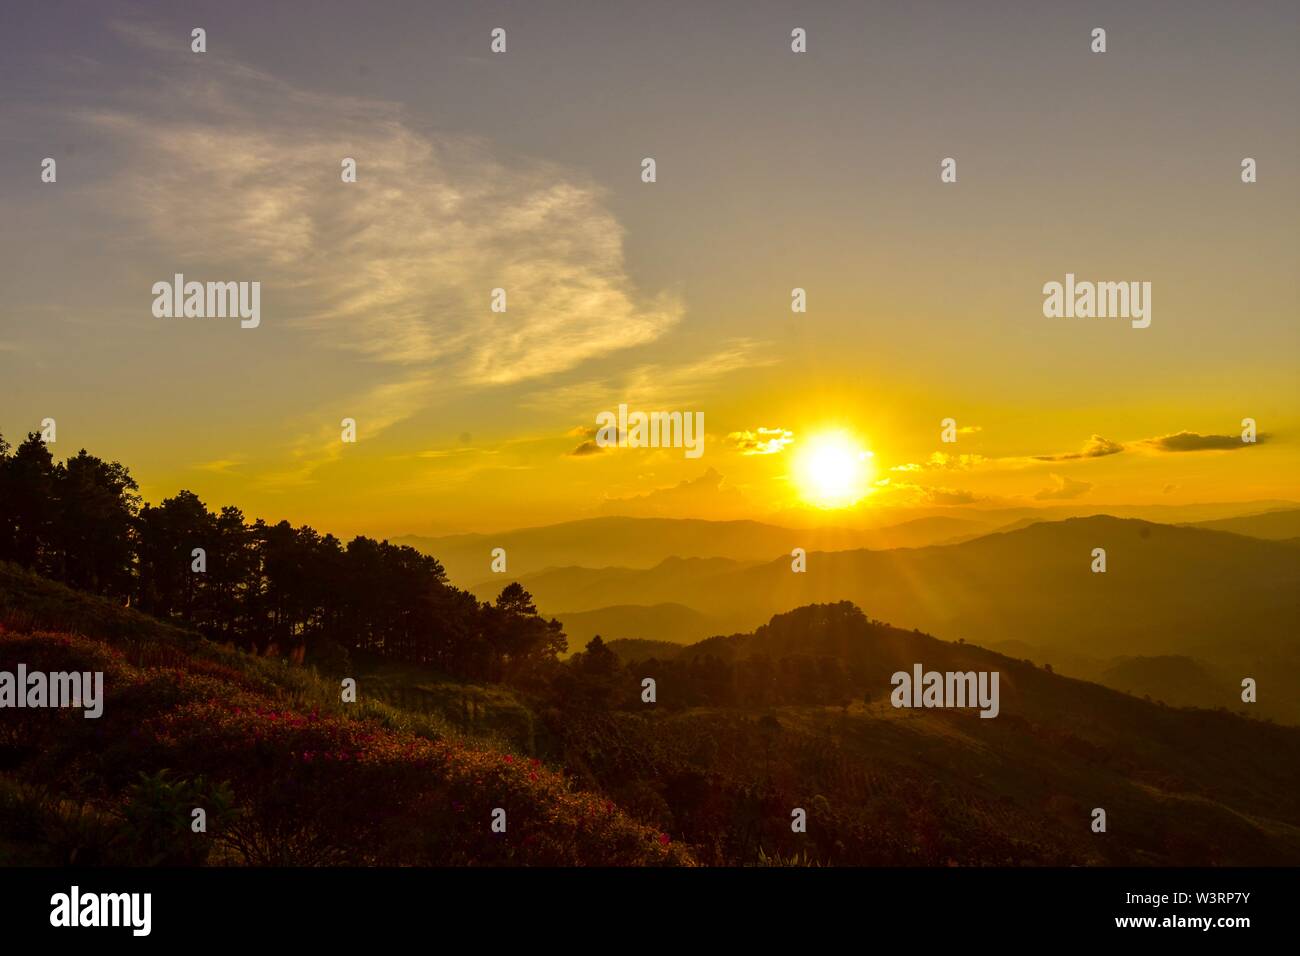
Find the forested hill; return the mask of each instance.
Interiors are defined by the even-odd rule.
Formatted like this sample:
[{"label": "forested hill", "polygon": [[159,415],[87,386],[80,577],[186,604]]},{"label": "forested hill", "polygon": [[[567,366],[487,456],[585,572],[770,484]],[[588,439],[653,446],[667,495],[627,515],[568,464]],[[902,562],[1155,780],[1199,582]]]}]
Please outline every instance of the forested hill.
[{"label": "forested hill", "polygon": [[[619,708],[580,735],[604,742],[585,751],[597,781],[628,802],[661,777],[669,781],[671,820],[681,820],[680,802],[700,788],[740,803],[773,786],[792,802],[824,798],[838,835],[850,831],[863,841],[857,852],[888,861],[1110,863],[1300,863],[1300,729],[1248,717],[1239,697],[1180,709],[1056,674],[1038,664],[873,621],[850,603],[804,607],[778,616],[752,633],[713,638],[683,647],[643,642],[614,642],[606,652],[617,661]],[[999,672],[1000,711],[996,719],[981,719],[977,709],[896,708],[891,699],[893,672],[911,672],[918,663],[928,672]],[[655,679],[661,713],[650,717],[636,696],[644,679]],[[1098,808],[1107,813],[1110,836],[1090,831],[1090,816]],[[833,858],[848,841],[827,834],[818,851]],[[638,771],[635,753],[655,753],[653,771]]]}]

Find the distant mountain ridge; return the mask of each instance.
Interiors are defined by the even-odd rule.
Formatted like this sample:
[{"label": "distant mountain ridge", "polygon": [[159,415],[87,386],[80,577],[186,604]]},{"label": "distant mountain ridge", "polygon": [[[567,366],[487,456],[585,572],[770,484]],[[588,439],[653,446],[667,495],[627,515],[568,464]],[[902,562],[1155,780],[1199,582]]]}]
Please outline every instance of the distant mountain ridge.
[{"label": "distant mountain ridge", "polygon": [[[789,557],[756,564],[713,559],[670,560],[648,569],[606,568],[557,568],[531,575],[515,575],[545,611],[588,611],[613,605],[680,603],[738,629],[756,626],[771,615],[803,604],[848,599],[879,617],[926,628],[946,636],[995,641],[1017,638],[1045,645],[1088,639],[1101,649],[1185,652],[1199,643],[1217,644],[1223,634],[1247,635],[1252,647],[1287,638],[1300,606],[1300,553],[1286,544],[1219,532],[1101,516],[1035,524],[1017,531],[993,534],[955,545],[885,551],[809,552],[806,573],[793,573]],[[1107,551],[1107,572],[1092,573],[1093,548]]]},{"label": "distant mountain ridge", "polygon": [[782,527],[755,521],[711,521],[700,519],[601,517],[491,534],[468,534],[439,537],[404,536],[391,540],[437,557],[455,583],[472,586],[492,579],[492,549],[505,548],[509,574],[528,574],[559,566],[650,568],[669,558],[726,558],[738,561],[768,560],[795,547],[829,551],[869,548],[911,547],[943,541],[960,534],[988,530],[998,522],[936,516],[916,519],[880,529],[817,528],[807,529]]},{"label": "distant mountain ridge", "polygon": [[[671,557],[720,557],[738,561],[765,561],[787,553],[795,546],[810,551],[911,548],[968,541],[992,532],[1012,530],[1040,522],[1103,513],[1166,523],[1190,523],[1256,516],[1300,509],[1295,502],[1259,501],[1243,503],[1093,507],[1078,505],[984,509],[940,509],[899,520],[887,520],[873,527],[805,526],[748,520],[714,521],[704,519],[606,516],[490,533],[471,533],[436,536],[405,535],[389,539],[395,544],[408,545],[438,558],[457,586],[472,586],[492,580],[492,550],[500,547],[506,550],[508,572],[512,575],[530,574],[556,566],[650,568]],[[1258,536],[1300,537],[1299,531]]]},{"label": "distant mountain ridge", "polygon": [[1260,513],[1206,521],[1190,523],[1190,526],[1210,530],[1222,531],[1271,540],[1283,540],[1300,538],[1300,509],[1281,509]]},{"label": "distant mountain ridge", "polygon": [[[1043,659],[1055,654],[1092,658],[1102,664],[1120,655],[1154,657],[1179,655],[1199,658],[1236,677],[1251,676],[1270,687],[1266,711],[1289,721],[1300,721],[1300,666],[1294,624],[1300,617],[1300,550],[1290,544],[1217,531],[1101,516],[1042,523],[953,545],[886,551],[810,552],[805,573],[793,573],[789,557],[758,564],[723,560],[670,560],[645,570],[559,568],[518,578],[546,613],[589,614],[613,606],[682,604],[716,623],[718,634],[746,631],[775,615],[806,604],[850,600],[878,619],[988,646],[1016,640],[1042,649]],[[644,617],[635,631],[624,628],[615,613],[608,611],[600,632],[607,639],[681,640],[670,630],[653,631]],[[1091,572],[1094,548],[1106,549],[1107,572]],[[1100,667],[1088,669],[1087,676],[1117,687]],[[1154,687],[1144,681],[1135,682],[1142,694]],[[1112,676],[1133,681],[1132,672]]]},{"label": "distant mountain ridge", "polygon": [[571,652],[580,650],[593,636],[618,634],[621,640],[635,640],[644,635],[672,634],[671,643],[678,645],[702,639],[718,632],[717,621],[697,611],[678,603],[662,603],[649,606],[633,605],[618,605],[580,612],[559,612],[555,614],[563,623]]}]

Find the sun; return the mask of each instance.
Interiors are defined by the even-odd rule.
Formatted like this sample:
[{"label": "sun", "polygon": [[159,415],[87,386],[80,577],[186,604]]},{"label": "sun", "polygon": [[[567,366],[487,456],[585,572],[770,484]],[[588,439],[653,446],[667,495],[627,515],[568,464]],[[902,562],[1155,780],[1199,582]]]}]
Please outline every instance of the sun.
[{"label": "sun", "polygon": [[843,431],[829,431],[813,435],[797,453],[794,464],[797,488],[804,501],[819,508],[843,508],[853,505],[869,493],[871,479],[874,473],[873,453],[863,448],[853,436]]}]

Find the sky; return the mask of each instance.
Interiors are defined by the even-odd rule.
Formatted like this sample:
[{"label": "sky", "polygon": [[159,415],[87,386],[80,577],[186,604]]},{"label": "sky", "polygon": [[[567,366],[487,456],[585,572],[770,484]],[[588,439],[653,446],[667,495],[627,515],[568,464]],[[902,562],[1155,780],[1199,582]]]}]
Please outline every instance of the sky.
[{"label": "sky", "polygon": [[[487,531],[611,513],[872,524],[938,509],[1300,499],[1298,127],[1300,13],[1294,3],[611,3],[47,3],[0,10],[0,432],[11,442],[53,417],[58,458],[81,449],[128,464],[150,502],[190,488],[208,503],[347,535]],[[156,318],[152,286],[179,272],[189,280],[260,282],[261,318],[254,330],[227,318]],[[1151,283],[1151,325],[1135,329],[1126,318],[1046,318],[1043,287],[1071,273],[1081,280]],[[598,415],[618,409],[704,413],[705,450],[593,447]],[[826,499],[826,467],[857,491]],[[791,52],[792,29],[807,30],[807,53]],[[1256,159],[1257,182],[1242,183],[1242,158]],[[941,182],[940,161],[956,159],[956,182]],[[1257,422],[1257,442],[1240,441],[1243,418]],[[793,288],[806,290],[807,312],[791,312]],[[507,311],[491,311],[492,289],[506,289]],[[342,182],[343,158],[356,159],[357,182]],[[341,441],[342,419],[355,419],[357,442]],[[206,53],[191,51],[193,28],[206,30]],[[42,182],[43,158],[56,159],[57,181]],[[1106,52],[1091,52],[1095,27],[1106,29]],[[496,27],[507,31],[504,54],[489,48]],[[656,181],[642,181],[643,158],[656,160]]]}]

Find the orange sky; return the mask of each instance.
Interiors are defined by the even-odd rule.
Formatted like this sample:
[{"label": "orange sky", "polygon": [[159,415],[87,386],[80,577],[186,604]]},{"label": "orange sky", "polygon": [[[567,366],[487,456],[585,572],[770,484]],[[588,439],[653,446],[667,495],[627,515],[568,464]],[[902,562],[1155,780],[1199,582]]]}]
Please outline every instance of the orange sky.
[{"label": "orange sky", "polygon": [[[8,34],[6,128],[17,130],[0,178],[7,223],[0,258],[0,430],[11,440],[49,416],[58,420],[58,455],[85,448],[130,464],[150,501],[189,487],[209,502],[346,534],[488,530],[612,512],[799,520],[809,481],[797,465],[801,452],[832,431],[873,466],[858,505],[833,520],[878,522],[922,508],[1238,501],[1299,498],[1297,152],[1295,10],[1184,11],[1176,31],[1152,13],[1108,7],[1109,53],[1089,53],[1085,20],[1031,6],[995,16],[952,7],[942,30],[888,10],[870,22],[850,7],[809,14],[810,53],[790,54],[788,16],[769,10],[736,20],[710,10],[682,23],[592,12],[580,25],[517,11],[510,53],[494,58],[472,10],[422,31],[420,6],[387,18],[327,3],[310,26],[264,20],[259,34],[213,17],[210,52],[192,55],[183,16],[103,18],[84,37],[33,11]],[[262,323],[153,317],[149,287],[179,271],[194,279],[261,282]],[[705,413],[705,451],[584,447],[600,413],[619,407]],[[1044,318],[1042,286],[1065,277],[1152,283],[1152,321]],[[39,158],[58,157],[58,183],[39,182]],[[1259,182],[1240,182],[1243,156],[1258,159]],[[940,183],[939,161],[957,158],[958,182]],[[358,182],[340,182],[341,158],[357,159]],[[1256,420],[1261,442],[1239,442],[1245,417]],[[641,182],[643,157],[657,158],[658,181]],[[340,441],[342,418],[357,420],[357,443]],[[506,313],[490,310],[493,288],[508,290]],[[806,289],[807,312],[790,311],[793,288]],[[956,443],[939,440],[945,418],[959,426]]]}]

